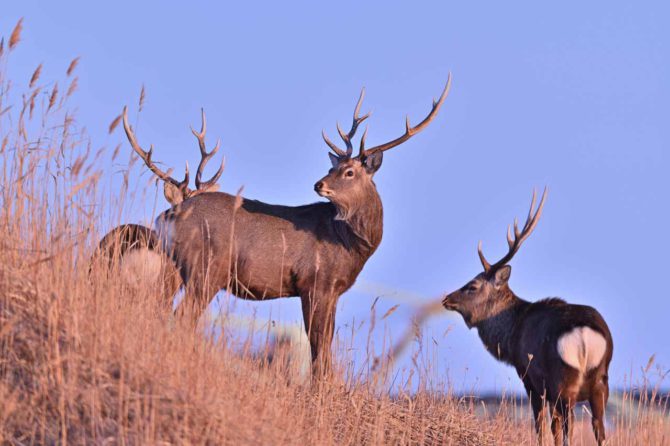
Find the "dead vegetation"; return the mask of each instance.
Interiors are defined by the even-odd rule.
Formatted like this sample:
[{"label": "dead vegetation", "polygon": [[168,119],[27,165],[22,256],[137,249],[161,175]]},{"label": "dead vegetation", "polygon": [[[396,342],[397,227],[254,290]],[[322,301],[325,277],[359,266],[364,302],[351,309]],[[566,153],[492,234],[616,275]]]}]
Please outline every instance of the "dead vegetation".
[{"label": "dead vegetation", "polygon": [[[53,72],[41,65],[26,79],[11,83],[8,75],[11,52],[20,50],[21,21],[0,54],[0,187],[0,399],[0,442],[11,444],[449,444],[457,445],[533,444],[534,436],[529,418],[511,402],[483,416],[478,403],[441,393],[395,387],[391,393],[377,374],[362,376],[349,373],[341,356],[335,375],[313,386],[299,382],[290,370],[289,355],[278,352],[270,362],[265,355],[251,355],[254,346],[245,341],[243,348],[234,348],[223,330],[190,330],[181,326],[152,299],[152,289],[128,289],[96,268],[89,270],[91,254],[102,232],[119,221],[120,210],[128,203],[128,175],[123,175],[117,198],[106,204],[99,169],[106,150],[97,150],[67,110],[68,97],[58,96],[58,84],[48,78]],[[661,444],[668,441],[668,425],[664,402],[653,396],[636,408],[632,398],[620,410],[633,415],[613,419],[617,426],[609,429],[612,444]],[[77,57],[70,65],[61,84],[73,86]],[[591,444],[590,425],[582,423],[575,434]],[[27,85],[27,91],[14,91],[16,85]]]}]

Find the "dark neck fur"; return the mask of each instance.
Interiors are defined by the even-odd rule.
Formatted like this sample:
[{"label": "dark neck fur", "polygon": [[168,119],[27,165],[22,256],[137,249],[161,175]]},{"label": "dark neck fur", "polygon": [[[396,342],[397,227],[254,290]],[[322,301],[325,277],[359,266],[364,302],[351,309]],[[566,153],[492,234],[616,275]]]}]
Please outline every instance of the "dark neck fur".
[{"label": "dark neck fur", "polygon": [[530,303],[516,296],[509,287],[506,286],[498,292],[504,293],[504,297],[493,302],[491,307],[486,309],[487,316],[478,321],[473,322],[472,326],[477,328],[479,336],[486,348],[495,358],[508,363],[512,362],[511,349],[512,334],[515,326],[520,317]]}]

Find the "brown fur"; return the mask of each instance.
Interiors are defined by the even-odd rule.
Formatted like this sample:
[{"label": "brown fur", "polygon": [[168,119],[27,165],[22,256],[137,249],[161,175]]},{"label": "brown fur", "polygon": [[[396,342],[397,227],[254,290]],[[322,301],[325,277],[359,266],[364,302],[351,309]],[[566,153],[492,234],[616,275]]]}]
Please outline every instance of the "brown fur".
[{"label": "brown fur", "polygon": [[[381,242],[383,230],[383,206],[372,178],[382,161],[382,153],[365,158],[332,157],[333,167],[315,186],[315,190],[330,201],[295,207],[269,204],[220,192],[193,194],[157,217],[156,231],[137,225],[124,225],[111,231],[100,243],[100,251],[122,256],[131,249],[150,249],[163,251],[172,259],[186,289],[186,294],[176,313],[195,323],[218,291],[224,289],[241,298],[259,300],[296,296],[301,298],[304,320],[310,342],[315,373],[322,374],[330,368],[330,347],[333,336],[337,299],[352,286],[367,260],[375,251]],[[170,302],[180,284],[170,280],[165,283],[163,298]]]},{"label": "brown fur", "polygon": [[[322,188],[320,193],[326,195],[332,202],[293,207],[268,204],[254,200],[242,199],[238,209],[235,205],[237,197],[224,193],[211,193],[194,196],[159,216],[156,223],[159,228],[167,228],[166,223],[173,224],[171,240],[167,242],[167,234],[158,233],[168,244],[165,248],[173,258],[187,287],[187,293],[177,312],[196,321],[218,290],[225,289],[244,299],[259,300],[296,296],[301,298],[305,322],[316,366],[320,371],[329,366],[330,356],[329,347],[332,340],[336,307],[339,296],[351,287],[367,260],[381,243],[383,215],[382,203],[372,179],[373,172],[356,159],[342,162],[320,181]],[[354,178],[344,177],[353,170]]]}]

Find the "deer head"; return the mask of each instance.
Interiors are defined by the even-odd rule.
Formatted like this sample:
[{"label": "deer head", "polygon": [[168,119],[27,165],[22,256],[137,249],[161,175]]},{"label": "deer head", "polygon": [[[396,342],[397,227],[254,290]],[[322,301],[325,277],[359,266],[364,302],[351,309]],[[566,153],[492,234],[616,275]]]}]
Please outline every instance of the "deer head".
[{"label": "deer head", "polygon": [[481,248],[481,241],[478,246],[478,254],[484,270],[476,276],[461,288],[449,294],[443,299],[442,304],[446,309],[456,311],[462,315],[469,328],[481,321],[497,313],[508,304],[507,300],[513,296],[509,288],[508,283],[511,273],[511,268],[508,264],[520,248],[522,244],[530,235],[538,223],[545,202],[547,190],[545,189],[537,209],[534,211],[536,200],[536,192],[534,191],[528,216],[523,228],[519,231],[517,219],[515,219],[513,237],[510,226],[507,231],[508,253],[497,262],[492,265],[485,258]]},{"label": "deer head", "polygon": [[206,117],[203,109],[201,112],[201,117],[202,121],[201,128],[199,132],[191,128],[192,133],[197,138],[201,155],[201,159],[196,172],[195,181],[196,189],[192,190],[188,187],[189,181],[189,173],[188,164],[186,164],[185,171],[185,176],[182,181],[178,181],[170,176],[171,171],[165,172],[158,168],[152,160],[153,148],[152,144],[148,151],[144,151],[139,145],[132,129],[128,122],[127,115],[127,107],[124,107],[123,116],[123,125],[128,139],[133,149],[144,162],[147,167],[159,178],[164,181],[164,194],[167,201],[173,206],[178,204],[188,198],[201,193],[212,192],[218,190],[217,182],[223,172],[225,161],[224,159],[216,173],[207,181],[202,182],[202,172],[207,162],[216,154],[220,147],[220,139],[211,151],[207,151],[205,142],[206,128]]},{"label": "deer head", "polygon": [[337,122],[337,129],[340,136],[345,143],[346,149],[341,149],[328,138],[326,134],[322,132],[323,139],[332,151],[328,153],[332,166],[328,174],[315,184],[315,191],[321,196],[326,198],[337,205],[341,219],[346,219],[346,215],[352,212],[358,204],[365,203],[365,198],[369,196],[369,192],[376,189],[372,180],[374,175],[381,166],[384,152],[402,144],[425,128],[434,119],[448,94],[451,82],[450,74],[447,83],[439,99],[433,102],[431,111],[420,123],[415,126],[410,125],[409,117],[406,118],[406,127],[403,135],[389,142],[370,148],[365,147],[367,127],[360,140],[358,155],[353,156],[353,139],[361,123],[369,117],[370,113],[360,116],[359,114],[365,92],[362,90],[354,110],[352,126],[349,132],[345,133]]}]

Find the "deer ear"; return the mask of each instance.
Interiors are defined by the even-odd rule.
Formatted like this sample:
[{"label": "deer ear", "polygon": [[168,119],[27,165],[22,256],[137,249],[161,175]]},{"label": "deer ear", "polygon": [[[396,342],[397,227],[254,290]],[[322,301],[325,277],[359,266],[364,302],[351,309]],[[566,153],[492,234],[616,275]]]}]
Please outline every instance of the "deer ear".
[{"label": "deer ear", "polygon": [[507,283],[510,277],[511,273],[511,266],[505,265],[497,270],[494,275],[494,286],[497,288]]},{"label": "deer ear", "polygon": [[180,203],[184,200],[184,195],[180,189],[174,185],[168,182],[164,182],[164,195],[167,201],[173,206],[174,206]]},{"label": "deer ear", "polygon": [[333,167],[335,168],[336,167],[339,165],[340,160],[338,156],[330,152],[328,152],[329,158]]},{"label": "deer ear", "polygon": [[381,167],[383,158],[383,152],[377,152],[365,158],[364,163],[366,169],[370,174],[374,173]]}]

